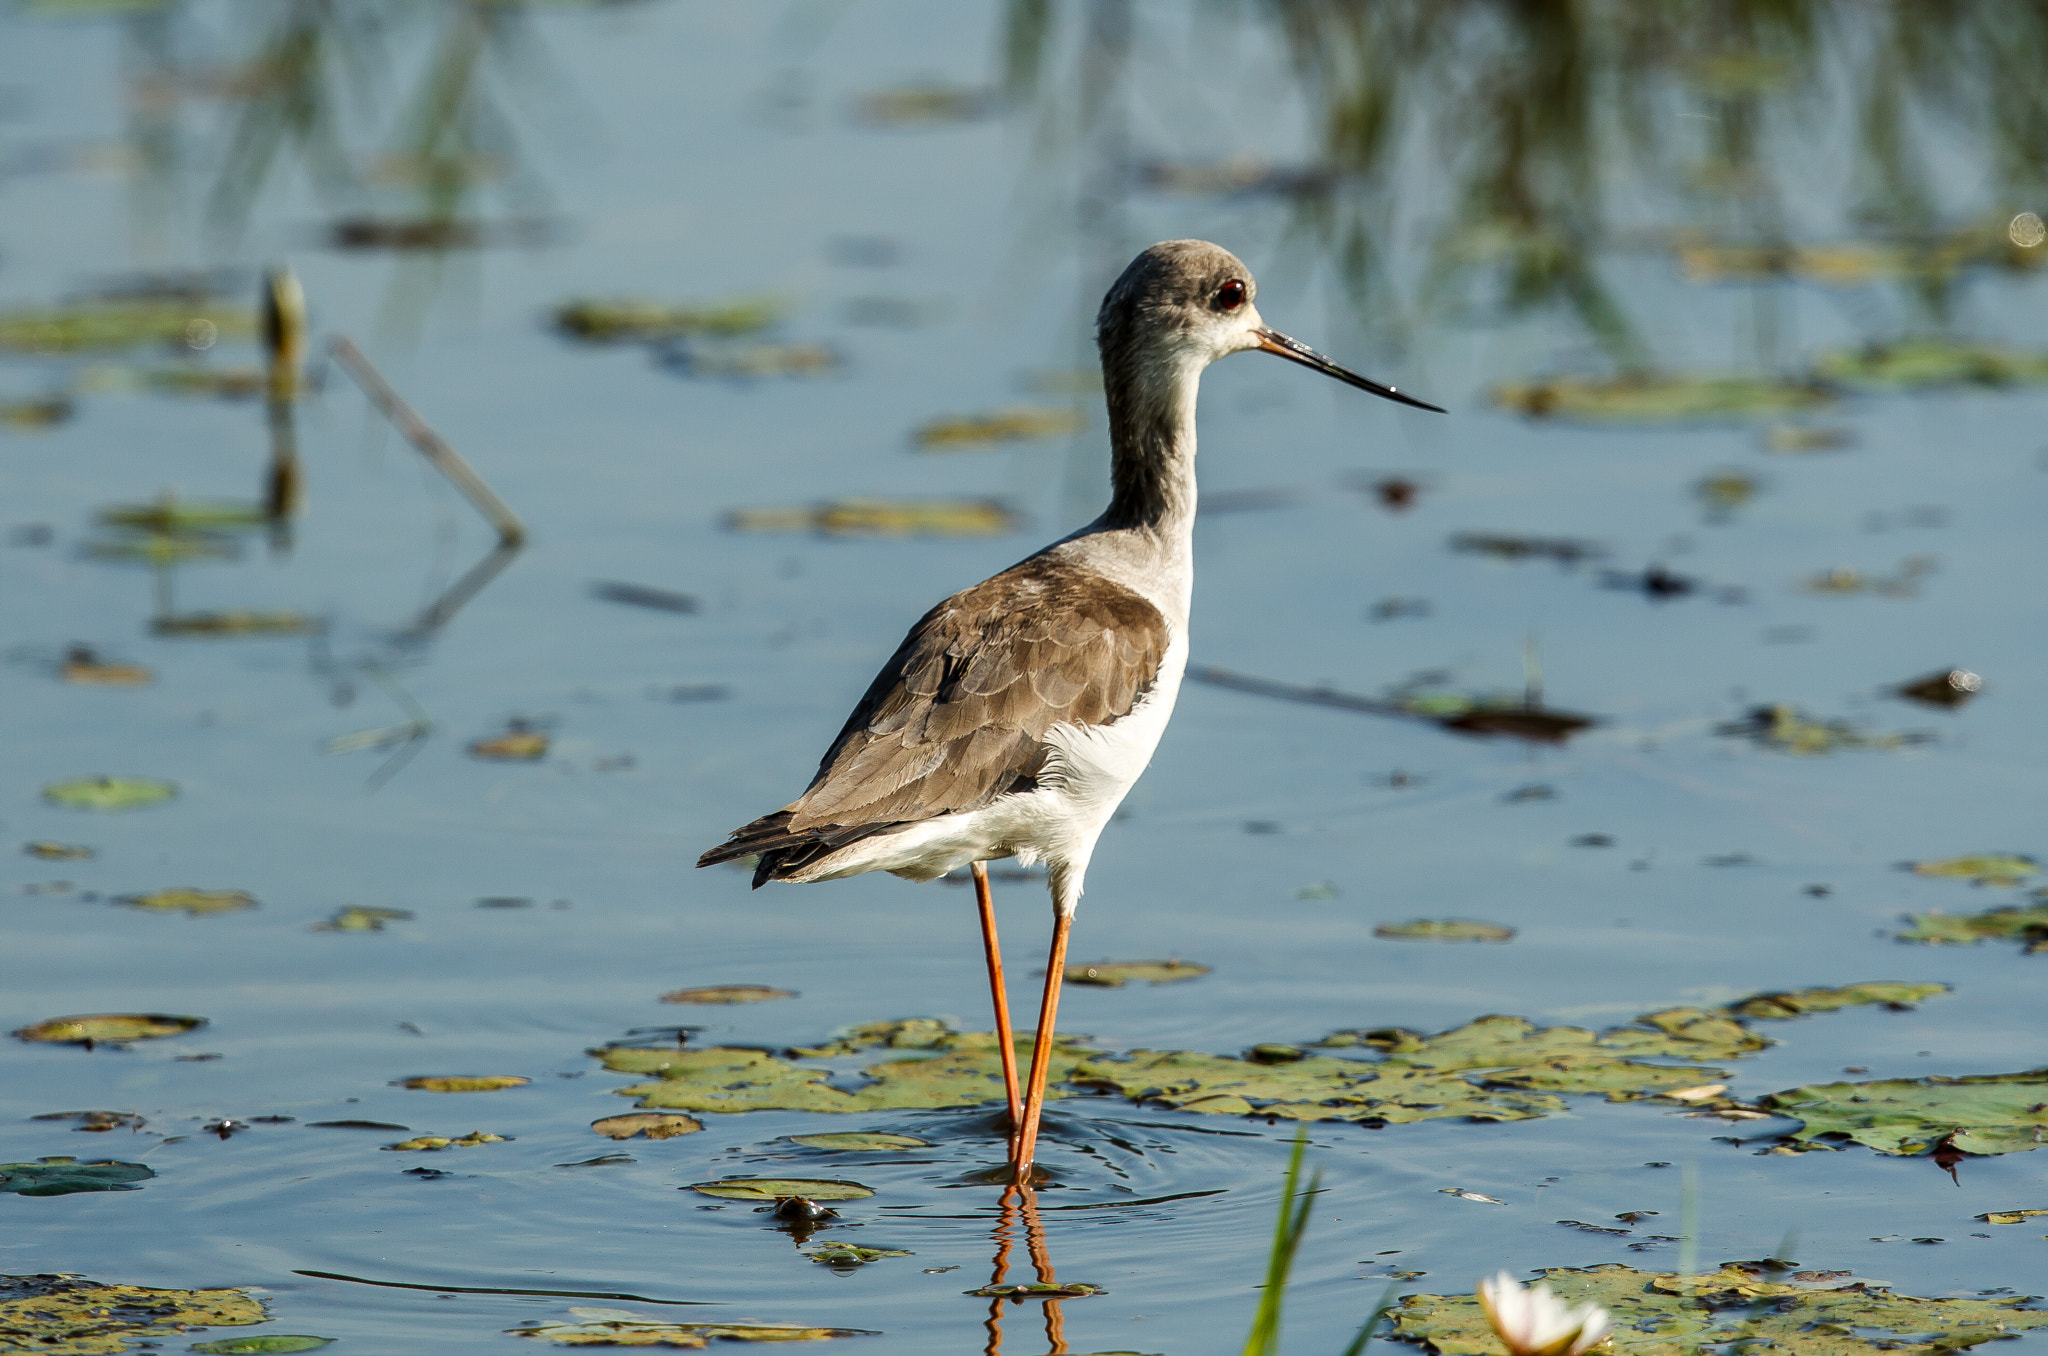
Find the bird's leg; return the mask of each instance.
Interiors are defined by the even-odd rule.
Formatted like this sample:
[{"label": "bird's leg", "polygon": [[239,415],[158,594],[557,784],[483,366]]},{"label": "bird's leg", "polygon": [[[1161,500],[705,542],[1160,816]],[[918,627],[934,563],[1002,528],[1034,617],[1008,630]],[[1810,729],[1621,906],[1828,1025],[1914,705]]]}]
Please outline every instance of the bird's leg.
[{"label": "bird's leg", "polygon": [[1053,1049],[1057,1008],[1064,974],[1072,914],[1065,910],[1056,910],[1054,932],[1048,963],[1023,1117],[1013,1155],[1014,1181],[1021,1186],[1029,1186],[1045,1091]]},{"label": "bird's leg", "polygon": [[996,1034],[1005,1086],[1012,1144],[1022,1123],[1022,1111],[1014,1041],[989,880],[985,862],[975,861],[971,867],[978,903],[995,1018]]}]

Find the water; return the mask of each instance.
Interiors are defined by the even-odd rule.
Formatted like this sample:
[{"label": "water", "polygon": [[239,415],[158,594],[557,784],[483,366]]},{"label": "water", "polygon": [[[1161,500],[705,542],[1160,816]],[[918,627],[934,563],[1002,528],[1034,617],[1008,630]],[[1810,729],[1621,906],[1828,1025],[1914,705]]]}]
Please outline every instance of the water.
[{"label": "water", "polygon": [[[1141,5],[1132,67],[1091,66],[1064,10],[1036,101],[1003,118],[917,129],[862,125],[855,100],[905,83],[989,81],[1005,15],[992,5],[720,11],[656,0],[631,7],[504,10],[483,84],[519,140],[475,134],[506,172],[463,187],[457,216],[554,222],[553,243],[427,256],[321,249],[321,223],[346,212],[419,215],[402,185],[324,202],[288,154],[231,241],[201,225],[241,103],[199,88],[246,57],[262,26],[246,11],[191,2],[129,16],[6,14],[0,296],[27,305],[136,266],[292,261],[322,334],[349,333],[526,521],[532,542],[431,637],[398,637],[492,539],[334,370],[300,414],[308,500],[288,550],[177,571],[178,608],[300,608],[328,619],[323,639],[153,639],[150,572],[82,558],[97,509],[156,495],[250,496],[267,455],[256,405],[94,394],[59,428],[0,434],[0,530],[48,523],[55,541],[0,550],[7,836],[94,844],[96,861],[7,860],[5,1025],[88,1011],[194,1013],[209,1027],[128,1050],[0,1046],[0,1159],[115,1156],[156,1169],[140,1192],[6,1199],[0,1271],[263,1291],[280,1328],[390,1353],[517,1347],[501,1331],[582,1304],[880,1330],[891,1352],[981,1350],[990,1260],[1014,1236],[1009,1280],[1029,1279],[1022,1230],[969,1175],[1001,1154],[980,1113],[712,1116],[704,1134],[612,1145],[586,1123],[630,1106],[585,1051],[639,1026],[703,1024],[697,1043],[811,1043],[842,1024],[923,1013],[987,1023],[969,893],[878,878],[750,894],[743,872],[691,869],[697,851],[789,795],[911,618],[1075,521],[1101,484],[1099,435],[942,457],[908,450],[924,419],[1027,402],[1024,374],[1074,366],[1102,274],[1154,237],[1214,237],[1258,270],[1268,320],[1454,412],[1415,414],[1247,356],[1212,369],[1202,397],[1204,491],[1294,489],[1293,501],[1200,523],[1196,662],[1367,694],[1434,667],[1471,689],[1519,689],[1532,636],[1547,700],[1608,719],[1561,750],[1188,686],[1160,756],[1097,854],[1074,944],[1079,958],[1181,955],[1216,967],[1195,983],[1067,993],[1063,1026],[1115,1048],[1239,1049],[1357,1026],[1451,1027],[1492,1011],[1599,1027],[1663,1006],[1882,977],[1955,987],[1907,1014],[1858,1009],[1767,1029],[1781,1044],[1733,1068],[1744,1097],[1836,1077],[2007,1072],[2048,1064],[2035,959],[2008,945],[1910,949],[1886,937],[1906,910],[1970,911],[2008,896],[1896,871],[1899,860],[2035,847],[2046,740],[2038,600],[2026,583],[2042,498],[2041,394],[2028,388],[1857,397],[1818,417],[1850,450],[1773,456],[1752,423],[1601,429],[1524,421],[1487,405],[1487,386],[1625,349],[1566,306],[1415,306],[1430,246],[1484,221],[1434,216],[1470,164],[1405,141],[1384,304],[1359,315],[1335,254],[1277,200],[1104,191],[1104,156],[1316,162],[1328,88],[1293,70],[1269,25]],[[1649,1209],[1676,1235],[1684,1164],[1697,1171],[1701,1261],[1795,1254],[1924,1296],[2039,1284],[2038,1235],[1970,1216],[2041,1203],[2033,1154],[1966,1160],[1958,1185],[1927,1161],[1849,1151],[1778,1158],[1716,1138],[1780,1131],[1575,1098],[1570,1115],[1513,1125],[1313,1126],[1326,1186],[1290,1292],[1289,1350],[1338,1350],[1399,1268],[1409,1289],[1454,1294],[1494,1268],[1678,1261],[1554,1223]],[[1040,1238],[1057,1274],[1108,1294],[1004,1313],[1009,1349],[1218,1351],[1249,1322],[1291,1128],[1078,1097],[1053,1108]],[[1907,287],[1691,286],[1641,231],[1766,214],[1672,191],[1690,162],[1677,142],[1649,168],[1620,169],[1596,255],[1611,295],[1666,368],[1763,370],[1930,322]],[[691,300],[768,293],[790,302],[783,338],[838,345],[841,375],[744,383],[676,379],[632,347],[577,349],[546,330],[546,311],[576,294]],[[859,496],[1002,496],[1029,522],[994,539],[841,541],[723,531],[724,510]],[[915,1252],[842,1275],[807,1261],[768,1217],[675,1189],[727,1173],[851,1176],[877,1190],[821,1236]],[[1829,104],[1761,141],[1800,239],[1853,232],[1855,124]],[[377,98],[340,107],[338,137],[361,166],[402,143],[397,113],[464,12],[390,8]],[[1792,758],[1713,733],[1766,700],[1938,739],[1903,749]],[[1955,333],[2039,344],[2041,284],[2024,271],[1963,274],[1944,294]],[[1952,125],[1930,191],[1944,224],[2033,200],[1987,184],[1991,133]],[[99,817],[43,804],[44,783],[101,773],[177,780],[172,805]],[[1573,570],[1449,553],[1459,530],[1588,537],[1611,555]],[[251,891],[259,910],[193,920],[83,900],[182,885]],[[1884,574],[1915,554],[1939,559],[1911,598],[1812,596],[1794,584],[1838,564]],[[1986,696],[1951,714],[1883,699],[1881,688],[1953,663],[1986,674]],[[409,762],[320,752],[325,740],[407,719],[395,687],[436,727]],[[58,684],[48,662],[74,641],[158,670],[132,692]],[[1375,923],[1461,915],[1519,928],[1506,947],[1376,940]],[[308,1127],[343,1117],[516,1137],[484,1148],[385,1155],[396,1134]],[[479,763],[462,750],[517,716],[546,724],[555,744],[540,765]],[[853,1127],[935,1140],[912,1155],[816,1155],[779,1137]],[[1036,885],[997,888],[1013,970],[1028,973],[1047,921]],[[1651,600],[1597,581],[1656,562],[1747,597]],[[731,1009],[661,1006],[662,991],[728,981],[780,985],[798,999]],[[153,1133],[85,1136],[32,1115],[93,1107],[141,1112]],[[520,1073],[514,1092],[444,1097],[391,1085],[427,1073]],[[1763,483],[1725,522],[1706,521],[1691,487],[1727,468]],[[845,324],[848,301],[909,300],[944,319],[906,330]],[[692,592],[695,616],[598,601],[599,579]],[[63,386],[80,365],[18,356],[0,367],[9,399]],[[1417,506],[1391,514],[1346,481],[1362,470],[1415,476]],[[374,935],[310,930],[349,904],[413,911]],[[186,71],[180,100],[139,101],[156,60]],[[1834,36],[1818,60],[1860,71],[1872,39]],[[1427,598],[1427,617],[1368,621],[1381,598]],[[1082,133],[1061,120],[1095,96],[1113,111]],[[223,1142],[202,1124],[279,1115]],[[711,684],[728,698],[675,703],[670,688]],[[638,1302],[478,1291],[630,1293]]]}]

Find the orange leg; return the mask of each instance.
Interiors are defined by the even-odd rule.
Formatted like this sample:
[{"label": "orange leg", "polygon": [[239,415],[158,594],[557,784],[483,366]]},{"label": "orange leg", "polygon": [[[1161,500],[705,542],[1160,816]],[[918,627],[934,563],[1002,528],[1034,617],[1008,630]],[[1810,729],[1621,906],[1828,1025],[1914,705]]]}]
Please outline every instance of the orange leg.
[{"label": "orange leg", "polygon": [[1012,1139],[1021,1125],[1023,1118],[1014,1041],[989,880],[985,863],[977,860],[971,868],[976,891],[995,1017],[996,1035],[1004,1078]]},{"label": "orange leg", "polygon": [[1064,974],[1072,915],[1056,912],[1054,933],[1048,963],[1023,1117],[1012,1159],[1015,1171],[1014,1180],[1019,1186],[1028,1186],[1042,1114],[1042,1105],[1053,1052],[1057,1009]]}]

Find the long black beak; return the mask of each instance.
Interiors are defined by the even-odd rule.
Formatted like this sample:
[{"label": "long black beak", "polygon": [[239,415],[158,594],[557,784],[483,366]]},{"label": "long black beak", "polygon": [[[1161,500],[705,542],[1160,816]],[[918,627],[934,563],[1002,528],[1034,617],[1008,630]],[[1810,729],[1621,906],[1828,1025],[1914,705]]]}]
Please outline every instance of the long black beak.
[{"label": "long black beak", "polygon": [[1261,350],[1287,359],[1379,396],[1410,406],[1439,413],[1447,413],[1442,408],[1399,392],[1396,388],[1373,381],[1343,367],[1311,348],[1268,327],[1261,326],[1253,331],[1259,338]]}]

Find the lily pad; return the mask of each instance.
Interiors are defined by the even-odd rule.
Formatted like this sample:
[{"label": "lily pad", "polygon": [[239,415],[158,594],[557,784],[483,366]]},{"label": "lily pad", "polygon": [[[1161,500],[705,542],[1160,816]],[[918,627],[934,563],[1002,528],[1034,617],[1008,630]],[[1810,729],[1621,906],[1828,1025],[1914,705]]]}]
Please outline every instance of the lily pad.
[{"label": "lily pad", "polygon": [[314,931],[351,932],[367,932],[382,931],[387,922],[410,921],[415,915],[407,910],[354,906],[338,910],[330,919],[312,926]]},{"label": "lily pad", "polygon": [[441,1136],[422,1136],[382,1147],[388,1151],[437,1151],[455,1147],[471,1147],[496,1142],[508,1142],[512,1138],[478,1130],[458,1138]]},{"label": "lily pad", "polygon": [[54,804],[74,808],[108,811],[121,811],[142,808],[167,801],[178,794],[176,783],[132,778],[93,777],[49,784],[43,788],[43,798]]},{"label": "lily pad", "polygon": [[1857,349],[1840,350],[1821,355],[1813,364],[1813,374],[1821,380],[1861,390],[1906,391],[1965,386],[2004,388],[2048,382],[2048,353],[1938,338],[1926,338],[1887,343],[1873,343]]},{"label": "lily pad", "polygon": [[670,305],[639,299],[578,299],[559,306],[554,315],[554,328],[567,337],[594,344],[672,340],[690,335],[747,336],[768,329],[780,319],[785,305],[775,298],[744,298],[691,306]]},{"label": "lily pad", "polygon": [[1193,962],[1171,959],[1162,961],[1109,961],[1069,965],[1064,973],[1067,982],[1092,986],[1116,988],[1135,981],[1145,981],[1155,985],[1196,978],[1211,973],[1211,967]]},{"label": "lily pad", "polygon": [[1746,738],[1762,748],[1804,756],[1851,750],[1889,750],[1928,742],[1930,736],[1917,733],[1869,733],[1848,722],[1812,718],[1786,703],[1755,707],[1743,720],[1721,724],[1714,729],[1717,735]]},{"label": "lily pad", "polygon": [[746,984],[731,984],[687,988],[662,994],[660,1002],[678,1004],[733,1005],[794,998],[799,996],[796,992],[764,985]]},{"label": "lily pad", "polygon": [[[1901,1351],[1935,1356],[2048,1324],[2048,1312],[2022,1308],[2027,1296],[1992,1299],[1927,1299],[1893,1295],[1886,1287],[1849,1279],[1846,1273],[1803,1273],[1769,1264],[1735,1262],[1698,1277],[1644,1272],[1618,1264],[1541,1270],[1540,1277],[1563,1303],[1595,1303],[1613,1315],[1612,1350],[1619,1356],[1660,1356],[1738,1341],[1802,1356],[1878,1356]],[[1440,1356],[1505,1356],[1506,1348],[1493,1331],[1475,1295],[1406,1295],[1390,1313],[1395,1338],[1421,1343]]]},{"label": "lily pad", "polygon": [[993,1284],[962,1293],[972,1296],[1023,1301],[1089,1297],[1107,1293],[1104,1287],[1086,1283],[1033,1282],[1020,1284]]},{"label": "lily pad", "polygon": [[168,889],[145,894],[119,896],[115,902],[153,912],[165,913],[180,912],[194,916],[240,911],[257,908],[257,900],[248,892],[231,890],[212,891],[187,888]]},{"label": "lily pad", "polygon": [[245,636],[290,636],[315,634],[324,628],[320,620],[295,611],[225,610],[164,615],[154,618],[149,626],[153,635],[171,637],[227,638]]},{"label": "lily pad", "polygon": [[1994,1224],[2007,1225],[2024,1223],[2028,1219],[2037,1217],[2048,1216],[2048,1210],[2028,1209],[2006,1211],[1997,1211],[1980,1214],[1974,1218],[1981,1221]]},{"label": "lily pad", "polygon": [[38,841],[24,844],[23,854],[42,860],[91,860],[97,856],[97,850],[88,846],[67,844],[51,841]]},{"label": "lily pad", "polygon": [[1821,408],[1834,402],[1835,394],[1820,382],[1756,376],[1707,377],[1676,374],[1643,375],[1596,379],[1563,378],[1502,384],[1491,393],[1495,404],[1531,418],[1609,424],[1713,422],[1784,415]]},{"label": "lily pad", "polygon": [[1936,912],[1909,916],[1910,927],[1897,934],[1899,941],[1939,944],[1974,944],[1986,939],[2015,940],[2027,943],[2026,949],[2033,953],[2048,952],[2048,901],[2024,907],[2007,906],[1969,915],[1950,915]]},{"label": "lily pad", "polygon": [[308,1335],[282,1334],[265,1334],[194,1344],[190,1350],[215,1356],[268,1356],[279,1353],[294,1353],[315,1350],[330,1344],[337,1339]]},{"label": "lily pad", "polygon": [[265,527],[270,519],[263,505],[246,501],[181,500],[167,497],[143,504],[116,506],[102,511],[96,516],[102,525],[133,530],[172,534]]},{"label": "lily pad", "polygon": [[98,1110],[38,1114],[30,1118],[37,1121],[52,1121],[73,1120],[80,1123],[73,1128],[86,1132],[108,1132],[122,1128],[139,1130],[146,1124],[145,1117],[135,1113]]},{"label": "lily pad", "polygon": [[[141,1189],[131,1184],[155,1177],[153,1170],[143,1165],[109,1160],[79,1161],[73,1157],[44,1157],[34,1162],[0,1164],[0,1192],[32,1196],[53,1196],[85,1192],[126,1191]],[[5,1335],[7,1329],[0,1325],[0,1335]]]},{"label": "lily pad", "polygon": [[33,1351],[52,1356],[105,1356],[130,1350],[130,1342],[177,1337],[196,1327],[254,1325],[268,1320],[261,1302],[241,1289],[177,1290],[102,1283],[72,1276],[47,1274],[26,1276],[0,1276],[0,1338],[14,1351]]},{"label": "lily pad", "polygon": [[529,1084],[531,1079],[521,1076],[463,1076],[445,1075],[441,1076],[417,1076],[402,1080],[398,1085],[410,1089],[441,1093],[464,1093],[502,1090]]},{"label": "lily pad", "polygon": [[591,1123],[591,1130],[615,1140],[623,1140],[639,1136],[654,1140],[661,1140],[698,1132],[704,1128],[701,1122],[690,1116],[672,1113],[648,1112],[633,1112],[601,1118]]},{"label": "lily pad", "polygon": [[814,1262],[838,1269],[849,1269],[882,1259],[915,1255],[909,1250],[878,1249],[840,1242],[823,1245],[804,1254]]},{"label": "lily pad", "polygon": [[888,501],[850,498],[810,507],[732,510],[724,517],[727,530],[742,532],[812,532],[831,537],[970,537],[1000,535],[1021,526],[1021,517],[1004,503],[985,499]]},{"label": "lily pad", "polygon": [[511,1334],[565,1345],[705,1348],[714,1340],[750,1342],[810,1341],[855,1336],[879,1335],[866,1330],[758,1324],[670,1323],[624,1310],[576,1306],[569,1311],[578,1321],[571,1323],[535,1323],[505,1331]]},{"label": "lily pad", "polygon": [[178,1035],[208,1024],[206,1018],[164,1014],[97,1014],[54,1018],[17,1029],[11,1034],[25,1041],[82,1044],[113,1044]]},{"label": "lily pad", "polygon": [[1983,1156],[2030,1150],[2048,1142],[2048,1068],[2015,1073],[1809,1085],[1769,1095],[1759,1105],[1804,1122],[1791,1138],[1795,1143],[1824,1138],[1845,1138],[1888,1154],[1919,1155],[1941,1147]]},{"label": "lily pad", "polygon": [[872,1151],[901,1151],[932,1147],[932,1142],[912,1136],[879,1132],[837,1132],[788,1136],[790,1141],[805,1147],[826,1151],[841,1152]]},{"label": "lily pad", "polygon": [[155,344],[205,348],[222,337],[246,337],[255,331],[255,314],[250,308],[153,299],[91,301],[53,308],[0,313],[0,349],[31,353],[66,353],[134,347]]},{"label": "lily pad", "polygon": [[1396,924],[1381,924],[1375,927],[1373,935],[1384,938],[1415,940],[1506,942],[1516,936],[1516,930],[1505,926],[1472,920],[1450,919],[1446,920],[1417,920]]},{"label": "lily pad", "polygon": [[1789,992],[1775,992],[1760,994],[1730,1005],[1726,1011],[1738,1017],[1757,1019],[1784,1019],[1860,1005],[1879,1005],[1894,1011],[1908,1010],[1927,998],[1949,991],[1950,986],[1940,983],[1914,983],[1885,981],[1854,984],[1835,988],[1812,988]]},{"label": "lily pad", "polygon": [[2008,853],[1989,853],[1963,856],[1909,864],[1914,874],[1929,877],[1965,879],[1976,885],[2007,886],[2017,885],[2038,872],[2040,866],[2032,857]]},{"label": "lily pad", "polygon": [[490,761],[538,761],[544,759],[550,747],[551,739],[547,733],[534,730],[513,730],[501,735],[474,741],[468,747],[469,754],[478,759]]},{"label": "lily pad", "polygon": [[154,671],[143,665],[104,661],[89,653],[68,655],[57,671],[62,681],[75,685],[105,687],[134,687],[148,685],[156,679]]},{"label": "lily pad", "polygon": [[826,1201],[863,1199],[874,1196],[874,1190],[855,1182],[831,1179],[729,1178],[711,1182],[695,1183],[685,1188],[708,1196],[747,1201],[770,1202],[791,1199]]},{"label": "lily pad", "polygon": [[1010,409],[989,415],[942,418],[923,425],[913,435],[916,446],[927,451],[955,451],[987,447],[1009,442],[1071,436],[1086,426],[1086,419],[1072,407]]}]

